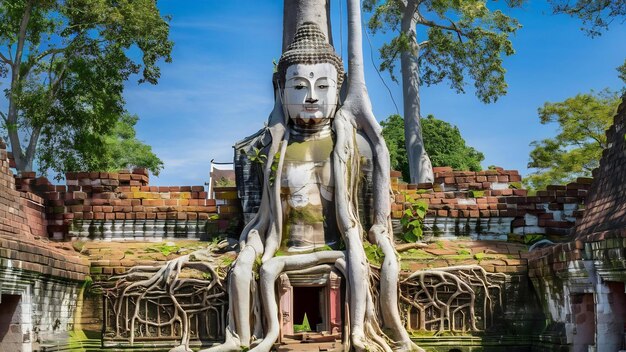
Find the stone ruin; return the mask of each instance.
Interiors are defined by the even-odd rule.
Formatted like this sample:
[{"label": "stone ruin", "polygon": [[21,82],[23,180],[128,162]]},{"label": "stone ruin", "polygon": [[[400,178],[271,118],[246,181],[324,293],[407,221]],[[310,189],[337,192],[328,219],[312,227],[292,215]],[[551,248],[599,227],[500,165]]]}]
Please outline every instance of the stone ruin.
[{"label": "stone ruin", "polygon": [[[626,197],[622,186],[626,181],[626,97],[607,136],[610,143],[592,179],[584,178],[529,195],[521,186],[519,173],[498,168],[473,173],[435,167],[433,184],[406,184],[366,147],[377,148],[375,132],[352,128],[367,121],[366,91],[351,96],[349,88],[343,104],[353,109],[324,111],[320,128],[315,127],[318,111],[307,105],[303,116],[296,108],[275,109],[266,128],[234,146],[238,187],[213,187],[209,193],[204,186],[150,186],[146,169],[124,170],[114,173],[95,172],[67,173],[64,185],[56,185],[29,172],[14,176],[5,144],[0,146],[0,351],[96,351],[126,348],[167,351],[199,350],[219,343],[217,350],[245,350],[250,347],[265,351],[334,350],[364,350],[497,351],[626,351]],[[282,163],[309,143],[324,146],[326,123],[332,123],[337,137],[323,153],[308,161],[315,177],[325,176],[324,166],[333,164],[334,176],[307,190],[306,196],[324,198],[330,191],[347,198],[353,208],[337,215],[338,228],[346,213],[361,232],[357,250],[347,234],[352,228],[341,228],[342,243],[329,242],[323,235],[319,251],[286,253],[298,246],[279,241],[267,258],[253,256],[247,265],[241,255],[260,232],[269,231],[263,246],[269,248],[274,217],[264,226],[262,218],[267,211],[295,217],[285,231],[298,227],[317,235],[330,221],[323,209],[302,215],[293,198],[302,196],[291,181],[281,179],[281,173],[302,175]],[[281,68],[303,82],[321,76],[325,82],[340,70],[311,61],[301,49],[327,47],[323,42],[296,48],[297,60]],[[401,243],[403,215],[417,199],[428,204],[424,228],[425,243]],[[387,251],[375,234],[363,235],[371,227],[394,239]],[[305,34],[296,34],[294,40],[325,37],[305,22]],[[363,273],[351,270],[350,256],[363,253]],[[359,74],[350,61],[348,83],[360,88]],[[268,206],[264,195],[271,187],[281,196]],[[262,168],[253,162],[254,150],[266,153]],[[381,200],[390,187],[394,195],[390,205]],[[329,49],[321,64],[335,63]],[[277,97],[288,87],[278,78]],[[287,265],[279,271],[267,264],[277,262]],[[344,146],[348,157],[334,149],[335,144]],[[367,309],[358,323],[359,303]],[[249,277],[242,287],[235,278]],[[394,318],[402,331],[393,331]],[[398,275],[388,266],[396,262]],[[361,22],[352,17],[352,26]],[[363,286],[367,293],[354,289]]]},{"label": "stone ruin", "polygon": [[[616,351],[623,347],[626,298],[624,291],[626,238],[622,213],[626,203],[620,187],[624,182],[624,126],[626,107],[623,103],[608,134],[611,143],[592,179],[582,179],[564,186],[553,186],[531,197],[520,187],[518,173],[499,169],[471,173],[437,169],[435,185],[408,185],[398,181],[398,174],[392,172],[394,224],[406,205],[404,198],[407,194],[430,201],[426,224],[439,224],[427,246],[402,252],[401,304],[407,329],[421,346],[438,351],[502,350],[533,351],[587,350],[591,345],[598,351]],[[155,265],[205,246],[213,238],[239,232],[243,212],[235,188],[216,188],[210,199],[203,187],[151,187],[143,170],[114,173],[68,173],[65,185],[54,185],[31,174],[12,175],[6,150],[0,154],[0,208],[3,220],[0,227],[2,286],[0,351],[100,350],[101,346],[130,346],[128,319],[115,320],[115,305],[132,312],[132,301],[117,301],[108,293],[115,283],[108,278],[130,272],[135,265]],[[307,304],[320,297],[313,308],[323,310],[325,315],[308,320],[318,329],[331,331],[341,325],[341,281],[333,274],[309,290],[296,279],[282,278],[279,284],[281,305],[292,321],[283,320],[283,336],[289,335],[304,313],[294,310],[303,299]],[[142,321],[136,320],[134,346],[174,346],[181,337],[179,321],[154,330],[148,322],[163,321],[172,313],[171,302],[157,310],[158,300],[140,308]],[[226,317],[227,294],[218,283],[212,290],[218,294],[202,312],[190,314],[192,347],[221,340]],[[471,274],[474,296],[452,284],[449,269],[473,264],[483,269]],[[449,312],[439,308],[455,294],[455,308]],[[442,270],[440,277],[418,275],[424,269]],[[226,255],[218,260],[227,265],[234,258]],[[489,296],[484,295],[484,278],[488,278]],[[216,272],[216,280],[224,280],[226,272]],[[532,246],[539,239],[555,243]],[[197,302],[189,300],[184,309],[192,309]]]}]

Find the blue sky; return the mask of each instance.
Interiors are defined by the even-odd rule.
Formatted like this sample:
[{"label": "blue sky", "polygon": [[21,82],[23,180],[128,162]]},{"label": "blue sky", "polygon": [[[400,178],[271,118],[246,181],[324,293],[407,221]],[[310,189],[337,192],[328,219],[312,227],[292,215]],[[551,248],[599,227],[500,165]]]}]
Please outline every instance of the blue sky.
[{"label": "blue sky", "polygon": [[[257,1],[251,0],[221,1],[213,0],[184,2],[172,0],[160,0],[159,6],[163,14],[171,15],[171,38],[175,43],[172,64],[161,64],[162,75],[158,85],[138,84],[134,81],[128,81],[125,94],[128,110],[141,116],[136,129],[139,138],[150,145],[166,165],[159,177],[151,177],[152,185],[200,185],[208,180],[210,159],[222,162],[232,161],[234,143],[261,128],[272,108],[273,98],[271,81],[272,61],[280,56],[282,33],[282,1]],[[614,69],[626,59],[626,24],[616,23],[601,37],[589,38],[579,29],[581,25],[577,20],[564,16],[553,16],[544,1],[531,1],[522,8],[506,13],[518,19],[523,26],[512,39],[517,54],[505,60],[509,93],[493,104],[485,105],[478,100],[469,88],[464,95],[455,94],[445,82],[437,86],[422,87],[421,94],[423,116],[430,114],[458,126],[467,143],[486,154],[483,166],[496,165],[526,174],[530,142],[553,135],[556,127],[540,125],[536,110],[547,101],[560,101],[575,94],[606,88],[618,89],[623,86]],[[371,49],[366,40],[364,47],[366,62],[366,78],[375,114],[380,121],[396,111],[393,102],[369,60]],[[335,48],[341,47],[339,29],[341,20],[338,3],[334,0],[332,11]],[[400,86],[390,80],[387,73],[382,73],[400,109],[402,102]],[[372,38],[375,62],[379,64],[377,48],[388,38],[378,34]],[[344,29],[344,50],[347,40]]]}]

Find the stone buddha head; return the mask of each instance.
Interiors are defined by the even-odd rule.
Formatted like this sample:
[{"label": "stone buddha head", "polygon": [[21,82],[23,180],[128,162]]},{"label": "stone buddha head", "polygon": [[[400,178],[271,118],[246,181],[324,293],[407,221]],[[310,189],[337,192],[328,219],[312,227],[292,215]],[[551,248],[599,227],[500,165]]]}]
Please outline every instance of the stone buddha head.
[{"label": "stone buddha head", "polygon": [[338,100],[338,94],[344,74],[343,63],[316,24],[308,22],[302,24],[298,29],[292,43],[282,55],[278,64],[279,82],[282,92],[282,102],[289,119],[296,125],[307,125],[329,123],[336,111]]}]

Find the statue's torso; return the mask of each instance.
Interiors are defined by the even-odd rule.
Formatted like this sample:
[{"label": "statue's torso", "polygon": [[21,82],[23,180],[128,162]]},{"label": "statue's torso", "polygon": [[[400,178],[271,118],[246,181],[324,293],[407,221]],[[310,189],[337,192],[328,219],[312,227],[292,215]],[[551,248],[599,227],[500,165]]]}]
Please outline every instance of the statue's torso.
[{"label": "statue's torso", "polygon": [[332,167],[332,152],[334,144],[332,132],[328,129],[311,134],[292,133],[285,153],[281,178],[281,199],[283,215],[283,230],[281,250],[288,253],[296,253],[339,248],[340,238],[335,219],[334,192],[334,181]]}]

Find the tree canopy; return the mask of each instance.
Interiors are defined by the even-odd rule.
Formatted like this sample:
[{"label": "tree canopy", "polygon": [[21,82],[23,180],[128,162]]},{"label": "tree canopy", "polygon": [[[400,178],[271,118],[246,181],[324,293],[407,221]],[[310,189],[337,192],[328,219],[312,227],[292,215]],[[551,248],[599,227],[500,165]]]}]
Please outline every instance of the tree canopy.
[{"label": "tree canopy", "polygon": [[[38,153],[40,167],[49,168],[54,165],[65,171],[97,170],[102,171],[114,171],[122,169],[130,169],[138,167],[146,168],[156,176],[163,167],[163,162],[152,152],[152,148],[136,138],[135,126],[139,118],[124,112],[114,124],[112,129],[105,135],[88,134],[83,140],[70,144],[60,144],[55,150],[41,148]],[[56,158],[61,155],[62,165]]]},{"label": "tree canopy", "polygon": [[[494,102],[507,91],[502,57],[515,53],[509,37],[521,27],[519,23],[499,10],[489,10],[487,0],[462,0],[458,1],[436,0],[364,0],[364,8],[372,13],[368,26],[374,32],[393,31],[397,35],[379,49],[382,61],[380,68],[389,72],[393,80],[396,61],[400,58],[402,78],[406,152],[408,156],[411,182],[433,182],[432,163],[425,149],[420,123],[421,114],[419,89],[423,84],[430,85],[445,82],[456,92],[465,93],[468,83],[472,81],[476,96],[485,103]],[[510,0],[509,5],[518,5],[522,0]]]},{"label": "tree canopy", "polygon": [[533,149],[530,154],[530,161],[527,166],[538,170],[525,178],[524,183],[529,187],[536,189],[545,189],[546,185],[567,183],[578,177],[585,176],[591,176],[591,171],[598,166],[603,149],[607,147],[605,131],[610,127],[620,101],[619,94],[608,90],[577,95],[560,102],[552,103],[548,102],[538,109],[539,116],[542,124],[559,124],[556,137],[531,142]]},{"label": "tree canopy", "polygon": [[622,16],[621,23],[626,22],[626,1],[594,0],[577,0],[573,1],[565,0],[549,0],[553,7],[555,13],[560,14],[566,14],[581,20],[583,24],[583,28],[589,35],[594,36],[600,35],[603,31],[607,30],[614,21]]},{"label": "tree canopy", "polygon": [[[500,10],[490,11],[485,0],[466,0],[456,1],[434,0],[423,1],[409,0],[364,0],[364,8],[373,13],[367,25],[373,32],[390,30],[397,33],[396,37],[381,47],[380,52],[382,61],[380,68],[388,71],[395,81],[394,69],[396,60],[402,52],[418,50],[414,54],[419,65],[420,77],[419,84],[433,85],[446,80],[450,87],[460,93],[464,93],[468,78],[473,81],[476,95],[482,102],[495,102],[499,96],[506,94],[507,85],[504,78],[505,70],[502,65],[503,57],[515,53],[509,37],[522,27],[516,20],[506,15]],[[424,29],[423,38],[417,38],[417,32],[409,33],[401,30],[403,19],[415,18],[415,25]],[[410,44],[417,41],[417,48],[412,48]]]},{"label": "tree canopy", "polygon": [[68,167],[97,167],[96,159],[105,155],[107,136],[115,135],[114,130],[125,113],[123,96],[124,82],[136,73],[140,82],[156,83],[160,75],[158,64],[161,60],[169,62],[173,44],[169,39],[168,19],[160,15],[155,0],[112,1],[100,0],[16,0],[9,2],[0,2],[0,74],[9,81],[5,91],[8,109],[0,114],[19,172],[32,170],[34,158],[38,155],[40,169],[44,172],[49,169],[59,172],[68,171]]},{"label": "tree canopy", "polygon": [[[433,166],[449,166],[456,170],[460,170],[481,171],[481,163],[484,159],[484,154],[471,147],[466,145],[466,143],[457,127],[447,122],[437,119],[433,115],[429,115],[424,119],[422,119],[422,125],[426,151],[430,156]],[[403,172],[403,180],[409,180],[407,154],[405,149],[404,132],[404,122],[401,116],[395,114],[390,116],[384,121],[380,122],[383,129],[383,135],[387,144],[390,154],[392,168]]]}]

